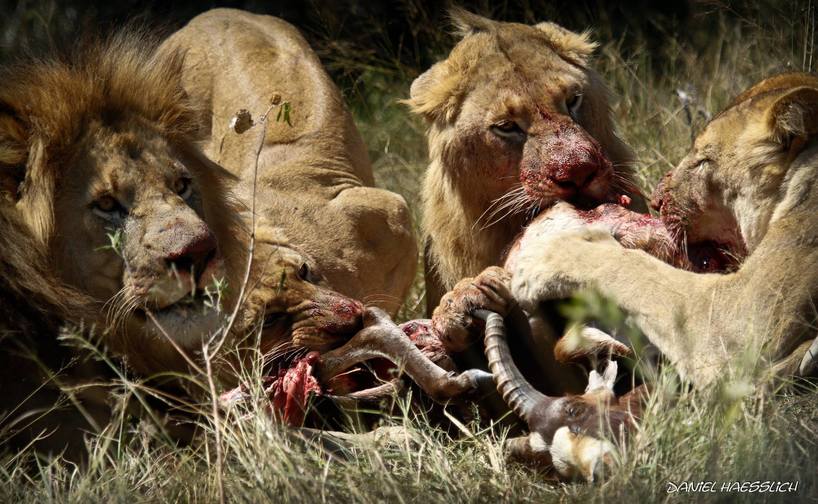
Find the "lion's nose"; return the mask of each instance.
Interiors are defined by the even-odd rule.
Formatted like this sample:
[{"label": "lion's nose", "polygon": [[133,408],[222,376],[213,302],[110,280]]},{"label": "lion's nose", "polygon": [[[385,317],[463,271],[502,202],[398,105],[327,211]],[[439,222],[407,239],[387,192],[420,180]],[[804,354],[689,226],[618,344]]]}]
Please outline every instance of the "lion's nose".
[{"label": "lion's nose", "polygon": [[196,275],[201,274],[210,260],[216,253],[217,243],[213,234],[208,230],[202,230],[204,231],[188,239],[177,248],[166,255],[165,260],[169,267],[175,267],[178,272],[188,272],[192,270]]},{"label": "lion's nose", "polygon": [[580,190],[588,185],[600,169],[600,164],[589,156],[575,161],[573,163],[558,167],[549,174],[549,178],[558,186],[567,189],[571,189]]}]

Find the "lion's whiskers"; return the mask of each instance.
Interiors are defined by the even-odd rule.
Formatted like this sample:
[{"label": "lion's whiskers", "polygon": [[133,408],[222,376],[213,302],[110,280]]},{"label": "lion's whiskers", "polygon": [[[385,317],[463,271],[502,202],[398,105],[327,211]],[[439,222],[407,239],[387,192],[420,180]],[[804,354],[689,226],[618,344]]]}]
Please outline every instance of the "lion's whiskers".
[{"label": "lion's whiskers", "polygon": [[117,293],[110,297],[103,306],[102,310],[106,313],[106,322],[111,330],[118,331],[124,323],[127,316],[133,309],[136,302],[135,298],[129,293],[127,287],[123,286]]},{"label": "lion's whiskers", "polygon": [[498,198],[494,200],[475,222],[473,228],[478,225],[482,221],[487,222],[478,229],[482,231],[489,228],[512,215],[522,212],[530,207],[531,200],[522,185],[518,185]]},{"label": "lion's whiskers", "polygon": [[366,306],[370,306],[370,304],[381,302],[392,302],[399,303],[403,300],[398,297],[384,293],[374,293],[376,294],[365,295],[360,301]]},{"label": "lion's whiskers", "polygon": [[124,327],[128,317],[135,309],[139,304],[139,300],[124,287],[119,291],[106,302],[107,310],[106,318],[110,329],[118,333]]},{"label": "lion's whiskers", "polygon": [[513,190],[503,194],[497,198],[492,201],[475,221],[472,226],[472,230],[474,230],[486,215],[499,205],[501,209],[506,204],[504,201],[505,198],[509,197],[509,195],[513,193]]},{"label": "lion's whiskers", "polygon": [[628,178],[625,174],[615,171],[613,173],[613,183],[612,185],[614,189],[622,192],[626,192],[634,195],[643,196],[642,192],[636,185],[634,181]]},{"label": "lion's whiskers", "polygon": [[263,363],[265,366],[269,364],[276,364],[280,363],[285,364],[301,356],[306,355],[308,349],[294,344],[290,338],[278,344],[263,355]]}]

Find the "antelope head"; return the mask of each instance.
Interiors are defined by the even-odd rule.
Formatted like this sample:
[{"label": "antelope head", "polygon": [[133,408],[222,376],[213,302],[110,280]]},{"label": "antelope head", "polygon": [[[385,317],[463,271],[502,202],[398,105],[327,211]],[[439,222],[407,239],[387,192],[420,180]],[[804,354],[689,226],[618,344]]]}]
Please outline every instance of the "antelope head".
[{"label": "antelope head", "polygon": [[584,477],[589,482],[601,476],[607,466],[613,462],[615,447],[607,437],[625,434],[633,427],[641,412],[641,397],[645,391],[641,386],[618,399],[612,390],[617,373],[617,363],[609,360],[602,374],[591,371],[587,388],[583,394],[558,397],[547,396],[530,385],[513,362],[506,337],[506,330],[502,317],[490,312],[486,317],[485,352],[498,390],[507,405],[529,426],[529,436],[509,440],[507,450],[511,458],[547,467],[551,466],[564,478]]}]

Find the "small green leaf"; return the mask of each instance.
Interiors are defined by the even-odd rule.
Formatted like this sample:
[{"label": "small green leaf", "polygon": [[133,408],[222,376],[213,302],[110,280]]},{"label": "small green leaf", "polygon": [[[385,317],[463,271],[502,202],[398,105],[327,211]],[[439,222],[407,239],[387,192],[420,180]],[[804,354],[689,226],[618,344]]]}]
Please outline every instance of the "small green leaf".
[{"label": "small green leaf", "polygon": [[290,102],[284,101],[279,108],[276,117],[276,122],[281,122],[282,120],[287,123],[291,128],[292,126],[291,117],[290,119],[291,106]]},{"label": "small green leaf", "polygon": [[95,248],[95,251],[111,250],[119,256],[123,257],[124,236],[123,236],[121,227],[114,230],[108,227],[106,235],[110,244]]},{"label": "small green leaf", "polygon": [[279,294],[284,290],[286,282],[286,277],[285,272],[286,271],[282,270],[278,287],[277,294]]}]

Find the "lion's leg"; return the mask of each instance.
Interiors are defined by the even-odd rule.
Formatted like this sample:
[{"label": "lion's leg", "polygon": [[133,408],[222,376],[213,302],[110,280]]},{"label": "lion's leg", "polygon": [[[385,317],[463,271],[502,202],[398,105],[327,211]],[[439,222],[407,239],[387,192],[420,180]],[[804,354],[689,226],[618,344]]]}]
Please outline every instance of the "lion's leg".
[{"label": "lion's leg", "polygon": [[[544,237],[522,251],[513,271],[512,290],[518,302],[527,310],[536,310],[541,300],[562,299],[583,288],[594,289],[632,315],[636,324],[660,350],[694,382],[710,381],[717,370],[712,368],[713,358],[726,358],[710,333],[707,314],[721,310],[714,305],[730,302],[716,295],[717,290],[726,277],[718,275],[700,275],[676,269],[641,251],[625,249],[606,232],[594,229],[586,229]],[[703,363],[711,368],[706,370],[698,369]],[[715,337],[731,338],[735,335],[728,334]]]},{"label": "lion's leg", "polygon": [[389,318],[382,310],[370,307],[365,316],[365,327],[348,342],[340,348],[322,354],[319,373],[323,381],[327,381],[355,364],[379,357],[388,359],[404,372],[425,392],[435,401],[442,402],[472,393],[479,389],[493,389],[493,382],[490,374],[479,370],[471,370],[458,374],[444,370],[431,361]]},{"label": "lion's leg", "polygon": [[[558,338],[548,320],[541,317],[533,318],[517,320],[515,335],[518,349],[524,349],[522,353],[517,352],[529,374],[538,376],[539,385],[545,387],[565,387],[569,390],[581,391],[585,384],[573,381],[581,375],[576,370],[562,364],[602,354],[626,355],[630,353],[627,347],[599,330],[584,326],[572,326],[563,338]],[[432,328],[449,353],[464,352],[473,342],[480,342],[484,323],[481,318],[475,315],[480,310],[494,311],[504,316],[511,314],[516,303],[510,292],[510,273],[503,268],[493,266],[486,269],[475,277],[461,280],[454,289],[443,297],[432,318]],[[462,357],[460,364],[470,368],[478,366],[474,361],[468,361],[468,357]],[[531,327],[522,328],[521,323]]]},{"label": "lion's leg", "polygon": [[362,293],[372,297],[372,304],[376,304],[392,314],[396,312],[408,294],[415,276],[418,250],[412,226],[410,213],[403,197],[391,192],[373,187],[354,187],[343,190],[332,200],[330,208],[347,217],[355,235],[349,237],[349,243],[365,244],[365,251],[358,252],[355,261],[359,271]]}]

